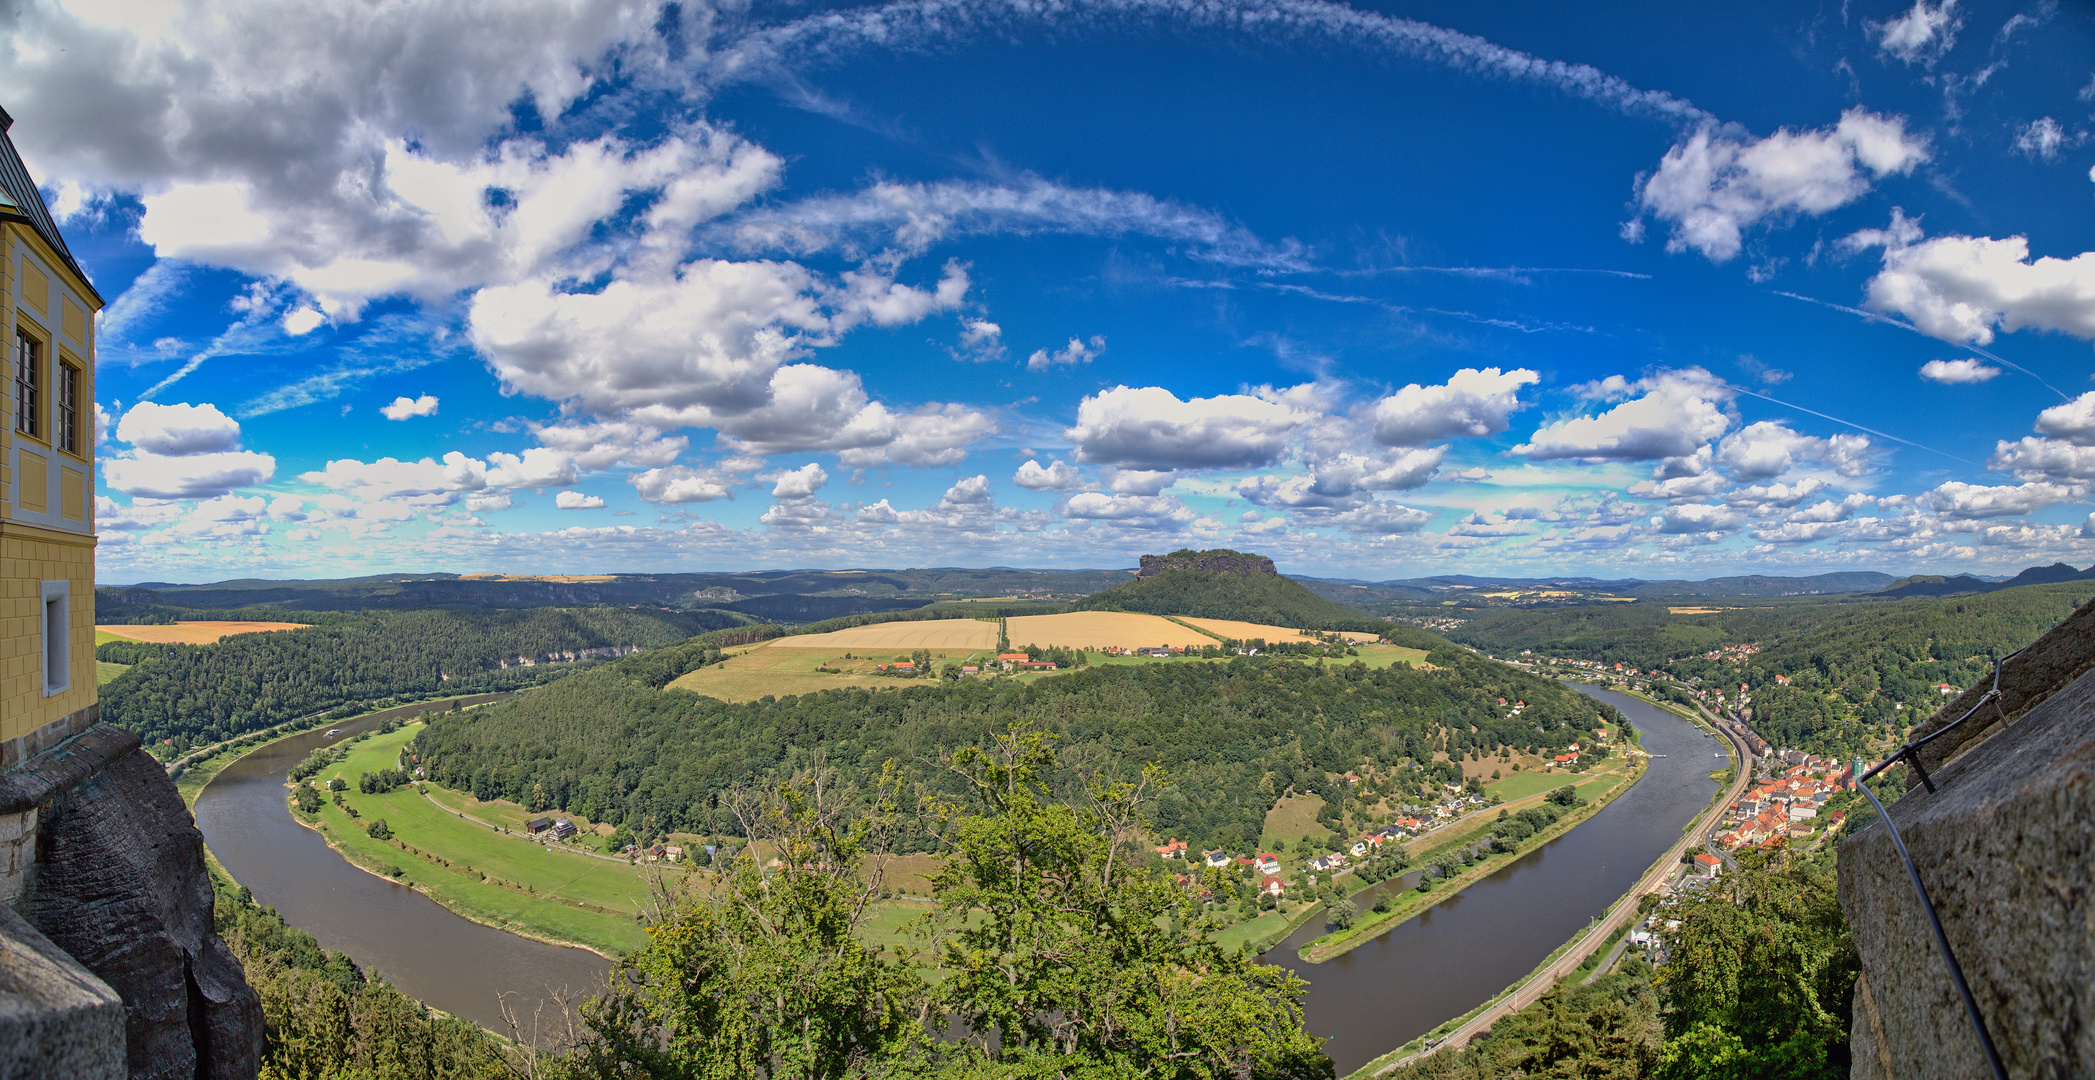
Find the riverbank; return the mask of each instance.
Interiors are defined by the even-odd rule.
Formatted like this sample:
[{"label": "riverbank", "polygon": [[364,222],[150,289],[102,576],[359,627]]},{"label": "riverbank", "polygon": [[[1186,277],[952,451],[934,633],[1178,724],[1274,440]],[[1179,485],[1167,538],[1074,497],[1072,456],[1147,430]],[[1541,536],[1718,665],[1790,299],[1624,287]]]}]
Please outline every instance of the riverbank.
[{"label": "riverbank", "polygon": [[[413,721],[388,734],[369,736],[351,746],[346,757],[312,778],[322,790],[330,779],[341,778],[346,789],[324,798],[316,813],[292,812],[295,821],[318,832],[331,848],[356,867],[421,892],[451,911],[478,923],[551,944],[580,947],[610,958],[646,943],[642,911],[651,891],[644,871],[627,863],[602,860],[469,821],[423,798],[417,784],[407,784],[379,794],[358,791],[359,777],[395,767],[401,751],[422,728]],[[378,836],[371,833],[380,821],[387,823]]]},{"label": "riverbank", "polygon": [[[1391,927],[1452,896],[1589,820],[1642,778],[1649,761],[1640,751],[1631,758],[1628,771],[1602,774],[1574,783],[1575,789],[1600,789],[1553,824],[1520,842],[1513,853],[1489,853],[1452,879],[1423,892],[1415,888],[1403,890],[1387,912],[1364,911],[1353,927],[1332,933],[1307,944],[1298,952],[1301,959],[1314,965],[1348,953]],[[1425,857],[1431,859],[1455,844],[1467,845],[1488,831],[1495,818],[1486,818],[1486,826],[1452,839],[1453,843],[1437,845]],[[1547,796],[1538,794],[1500,807],[1510,812],[1526,805],[1540,805]]]},{"label": "riverbank", "polygon": [[[1590,955],[1613,944],[1632,920],[1640,915],[1641,897],[1654,891],[1675,872],[1684,853],[1697,843],[1724,807],[1742,789],[1743,779],[1735,779],[1729,787],[1720,786],[1706,808],[1691,820],[1677,841],[1652,863],[1632,887],[1613,901],[1605,912],[1556,949],[1524,977],[1469,1012],[1442,1023],[1397,1048],[1377,1056],[1349,1075],[1347,1080],[1366,1080],[1451,1045],[1460,1047],[1505,1016],[1533,1004],[1563,979],[1578,971]],[[1732,757],[1733,771],[1741,776],[1750,772],[1751,755],[1741,743],[1714,725],[1675,705],[1611,687],[1596,687],[1634,700],[1691,723],[1706,734],[1717,736]]]}]

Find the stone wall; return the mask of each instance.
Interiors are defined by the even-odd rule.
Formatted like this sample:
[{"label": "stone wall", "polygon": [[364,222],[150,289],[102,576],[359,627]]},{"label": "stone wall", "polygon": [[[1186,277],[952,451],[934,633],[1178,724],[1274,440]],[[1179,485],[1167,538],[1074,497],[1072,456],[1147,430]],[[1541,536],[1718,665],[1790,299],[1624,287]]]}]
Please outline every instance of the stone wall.
[{"label": "stone wall", "polygon": [[[1915,777],[1906,795],[1890,807],[2010,1077],[2082,1076],[2095,1060],[2095,670],[2095,604],[2080,611],[2003,669],[2005,725],[1991,707],[1959,728],[1951,751],[1932,755],[1932,794]],[[1856,988],[1851,1039],[1853,1078],[1984,1076],[1988,1067],[1903,864],[1881,822],[1873,819],[1841,843],[1839,897],[1859,949],[1863,974]],[[1915,731],[1929,732],[1966,713],[1982,694],[1974,691]]]},{"label": "stone wall", "polygon": [[[59,1076],[89,1080],[109,1077],[244,1080],[257,1072],[263,1032],[259,1001],[230,952],[212,931],[214,902],[200,834],[163,767],[140,749],[137,737],[86,716],[72,718],[82,729],[0,771],[0,856],[8,873],[0,879],[0,1076]],[[24,1062],[75,1063],[57,1071],[18,1065]]]}]

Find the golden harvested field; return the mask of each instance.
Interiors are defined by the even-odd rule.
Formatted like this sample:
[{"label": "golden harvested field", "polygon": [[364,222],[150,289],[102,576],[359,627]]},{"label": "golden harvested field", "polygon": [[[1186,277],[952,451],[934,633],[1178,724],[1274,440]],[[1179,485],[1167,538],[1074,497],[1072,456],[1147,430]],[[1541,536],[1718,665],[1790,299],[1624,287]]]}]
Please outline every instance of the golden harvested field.
[{"label": "golden harvested field", "polygon": [[[1304,640],[1312,636],[1300,630],[1281,626],[1228,620],[1190,617],[1179,617],[1179,621],[1220,635],[1226,638],[1246,641],[1259,637],[1269,642],[1278,642]],[[1378,640],[1378,635],[1361,632],[1341,631],[1341,637],[1352,643],[1372,642]]]},{"label": "golden harvested field", "polygon": [[843,651],[942,649],[982,650],[993,649],[997,642],[997,627],[995,623],[969,619],[948,619],[884,623],[858,627],[822,634],[795,636],[777,640],[776,646],[797,650],[817,649]]},{"label": "golden harvested field", "polygon": [[1668,607],[1668,613],[1674,615],[1698,615],[1719,613],[1731,609],[1715,607]]},{"label": "golden harvested field", "polygon": [[1103,612],[1073,612],[1054,615],[1012,617],[1006,622],[1009,641],[1015,647],[1032,645],[1090,649],[1168,646],[1181,648],[1215,645],[1214,639],[1159,616],[1131,613]]},{"label": "golden harvested field", "polygon": [[[769,694],[781,697],[854,686],[882,689],[931,684],[929,680],[895,678],[872,673],[877,664],[908,657],[901,649],[858,650],[787,647],[787,643],[806,641],[806,637],[793,637],[750,649],[718,664],[687,673],[668,685],[731,702],[751,701]],[[949,659],[958,662],[983,650],[919,647],[928,649],[939,662]],[[854,659],[843,659],[846,651],[853,653]]]},{"label": "golden harvested field", "polygon": [[255,632],[302,629],[306,624],[270,622],[193,621],[164,625],[100,625],[96,627],[98,633],[140,642],[197,644],[214,643],[226,637]]}]

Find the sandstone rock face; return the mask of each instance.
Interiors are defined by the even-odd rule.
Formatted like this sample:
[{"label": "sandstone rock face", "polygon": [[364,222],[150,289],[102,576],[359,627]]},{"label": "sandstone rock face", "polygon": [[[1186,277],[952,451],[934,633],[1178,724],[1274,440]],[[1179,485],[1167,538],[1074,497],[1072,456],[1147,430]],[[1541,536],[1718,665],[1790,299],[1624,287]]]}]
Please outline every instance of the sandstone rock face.
[{"label": "sandstone rock face", "polygon": [[20,911],[47,937],[121,995],[124,1002],[129,1074],[134,1080],[247,1079],[258,1071],[262,1036],[261,1008],[238,963],[212,930],[214,899],[204,864],[202,839],[177,791],[156,762],[141,751],[116,760],[87,782],[54,800],[42,813],[39,858]]},{"label": "sandstone rock face", "polygon": [[[1930,772],[1939,790],[1931,794],[1917,782],[1891,809],[2009,1073],[2016,1078],[2086,1076],[2095,1065],[2095,671],[2057,688],[2019,687],[2018,698],[2042,698],[2032,709]],[[1860,952],[1863,974],[1854,1002],[1852,1078],[1987,1076],[1986,1063],[1906,873],[1881,822],[1873,821],[1843,842],[1840,853],[1840,900]],[[2045,665],[2062,672],[2086,667],[2065,653],[2046,649]],[[2077,637],[2079,615],[2064,628]]]},{"label": "sandstone rock face", "polygon": [[1276,566],[1269,557],[1220,550],[1203,552],[1182,551],[1166,555],[1145,555],[1141,557],[1138,578],[1147,578],[1171,570],[1195,570],[1212,573],[1229,574],[1277,574]]},{"label": "sandstone rock face", "polygon": [[69,1080],[121,1080],[125,1075],[123,1002],[117,994],[5,906],[0,906],[0,1077],[54,1077]]}]

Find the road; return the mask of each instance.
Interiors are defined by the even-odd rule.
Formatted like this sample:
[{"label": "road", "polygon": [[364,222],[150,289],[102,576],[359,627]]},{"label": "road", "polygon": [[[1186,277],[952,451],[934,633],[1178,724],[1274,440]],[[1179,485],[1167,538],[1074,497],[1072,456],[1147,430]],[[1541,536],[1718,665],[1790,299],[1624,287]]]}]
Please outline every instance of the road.
[{"label": "road", "polygon": [[1740,765],[1731,787],[1703,813],[1661,860],[1572,947],[1513,991],[1446,1036],[1441,1042],[1377,1070],[1377,1076],[1448,1047],[1461,1047],[1500,1020],[1539,999],[1565,977],[1576,971],[1586,958],[1604,944],[1616,928],[1624,926],[1639,916],[1639,899],[1656,890],[1679,865],[1682,854],[1701,843],[1732,801],[1740,796],[1752,777],[1753,758],[1746,744],[1700,705],[1696,706],[1707,722],[1733,744]]}]

